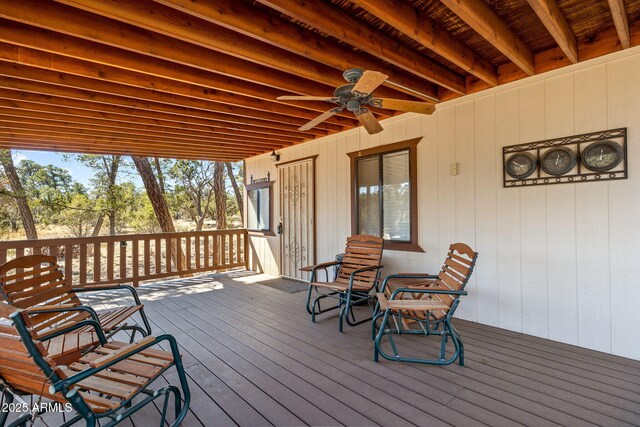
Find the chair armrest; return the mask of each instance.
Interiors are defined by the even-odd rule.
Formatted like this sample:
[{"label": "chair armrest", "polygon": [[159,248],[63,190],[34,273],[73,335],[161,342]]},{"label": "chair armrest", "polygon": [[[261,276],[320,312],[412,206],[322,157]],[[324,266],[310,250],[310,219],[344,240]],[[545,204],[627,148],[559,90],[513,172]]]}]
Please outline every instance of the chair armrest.
[{"label": "chair armrest", "polygon": [[382,293],[387,287],[389,281],[393,279],[436,279],[439,277],[436,275],[430,275],[426,273],[395,273],[397,274],[392,274],[385,277],[383,284],[381,288]]},{"label": "chair armrest", "polygon": [[391,300],[395,299],[396,295],[400,293],[430,294],[453,295],[459,296],[468,294],[468,292],[463,290],[459,291],[453,290],[431,289],[419,289],[401,288],[397,288],[392,294],[390,298]]},{"label": "chair armrest", "polygon": [[342,264],[342,262],[337,261],[333,261],[331,262],[327,262],[309,266],[304,267],[300,268],[300,271],[307,272],[316,270],[329,268],[329,267]]},{"label": "chair armrest", "polygon": [[141,303],[136,289],[131,286],[127,285],[95,285],[97,286],[79,287],[74,287],[72,288],[74,292],[96,292],[114,290],[128,290],[132,295],[137,305],[140,305]]},{"label": "chair armrest", "polygon": [[92,368],[99,368],[108,363],[119,358],[124,354],[133,354],[137,353],[136,349],[137,350],[149,343],[155,341],[155,337],[151,336],[147,336],[139,341],[124,346],[109,354],[94,360],[89,363]]},{"label": "chair armrest", "polygon": [[40,341],[46,341],[61,335],[63,335],[86,326],[92,327],[95,331],[101,344],[106,344],[107,340],[101,325],[100,323],[94,320],[83,320],[68,326],[59,328],[45,335],[39,336],[38,339]]}]

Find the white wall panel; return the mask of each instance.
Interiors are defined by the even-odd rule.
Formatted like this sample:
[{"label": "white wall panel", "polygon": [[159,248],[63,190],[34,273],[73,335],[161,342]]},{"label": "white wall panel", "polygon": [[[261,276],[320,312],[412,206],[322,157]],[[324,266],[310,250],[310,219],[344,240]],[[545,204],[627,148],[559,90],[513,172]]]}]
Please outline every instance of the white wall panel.
[{"label": "white wall panel", "polygon": [[[359,128],[280,151],[282,162],[317,154],[317,199],[318,261],[327,261],[343,250],[346,237],[351,233],[349,152],[423,136],[418,148],[418,170],[419,242],[425,253],[387,251],[384,256],[385,273],[400,271],[438,271],[450,243],[463,240],[479,252],[477,270],[459,309],[460,317],[550,339],[640,359],[640,262],[640,144],[640,47],[546,73],[439,105],[433,116],[402,115],[383,121],[385,131],[372,137]],[[502,146],[607,129],[617,127],[628,127],[629,180],[623,181],[516,188],[502,188]],[[278,237],[252,237],[252,242],[265,273],[278,274]],[[274,178],[277,170],[266,154],[247,160],[247,176],[264,177],[269,170]],[[459,163],[459,176],[451,176],[450,164]]]}]

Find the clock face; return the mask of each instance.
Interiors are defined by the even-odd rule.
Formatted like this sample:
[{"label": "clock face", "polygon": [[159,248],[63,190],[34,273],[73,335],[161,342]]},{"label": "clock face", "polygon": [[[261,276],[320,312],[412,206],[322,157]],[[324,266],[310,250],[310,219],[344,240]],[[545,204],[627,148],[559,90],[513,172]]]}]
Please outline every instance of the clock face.
[{"label": "clock face", "polygon": [[537,164],[536,158],[532,154],[524,152],[526,153],[517,153],[508,158],[506,164],[506,170],[507,174],[516,179],[523,179],[531,175],[535,171]]},{"label": "clock face", "polygon": [[614,168],[622,161],[623,155],[622,147],[613,141],[602,141],[600,142],[595,142],[587,147],[582,154],[582,162],[587,169],[598,172],[608,171]]},{"label": "clock face", "polygon": [[562,175],[567,173],[573,169],[577,162],[577,157],[575,152],[565,147],[559,147],[548,150],[544,153],[541,160],[541,167],[543,171],[550,175]]}]

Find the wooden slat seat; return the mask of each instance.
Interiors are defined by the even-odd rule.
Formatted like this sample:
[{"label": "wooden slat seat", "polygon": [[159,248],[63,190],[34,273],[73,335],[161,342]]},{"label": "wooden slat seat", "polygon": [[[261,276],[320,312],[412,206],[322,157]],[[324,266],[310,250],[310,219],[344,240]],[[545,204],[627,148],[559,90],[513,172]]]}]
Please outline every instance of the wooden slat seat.
[{"label": "wooden slat seat", "polygon": [[[336,309],[340,309],[339,324],[339,331],[343,331],[343,321],[352,326],[371,320],[371,318],[366,318],[356,322],[352,307],[355,304],[371,301],[374,295],[367,295],[372,289],[378,285],[378,281],[382,267],[381,262],[384,240],[378,237],[366,235],[358,235],[348,237],[344,255],[341,261],[318,264],[313,266],[304,267],[302,271],[311,272],[307,297],[306,308],[315,323],[315,315]],[[336,278],[332,281],[320,282],[316,280],[318,270],[325,270],[337,266]],[[320,309],[320,301],[326,298],[336,298],[339,303],[326,309]],[[329,293],[322,293],[311,302],[312,290],[326,289]],[[352,319],[348,318],[350,313]]]},{"label": "wooden slat seat", "polygon": [[[189,393],[185,375],[175,341],[166,335],[159,339],[149,335],[136,343],[107,342],[98,328],[93,331],[100,337],[99,344],[73,362],[62,364],[50,356],[48,350],[57,346],[65,348],[68,341],[79,340],[88,333],[69,333],[59,336],[65,339],[62,345],[36,339],[39,334],[30,328],[30,316],[27,310],[19,310],[0,301],[0,317],[14,321],[12,326],[2,324],[0,331],[0,377],[9,388],[5,392],[5,397],[9,399],[9,393],[38,395],[60,403],[71,403],[81,418],[107,416],[115,417],[113,413],[127,408],[131,401],[134,405],[146,405],[160,395],[167,399],[173,394],[180,398],[179,389],[163,387],[154,393],[149,388],[156,379],[171,367],[176,366],[185,398],[185,409],[176,408],[177,425],[185,415],[189,402]],[[160,339],[169,341],[171,352],[146,347],[158,343]],[[79,392],[80,400],[74,400],[72,390]],[[82,379],[73,377],[81,373],[88,376]],[[67,389],[61,386],[62,381],[68,381]],[[92,327],[97,328],[98,324],[94,322]],[[78,329],[85,326],[76,325]]]},{"label": "wooden slat seat", "polygon": [[[84,305],[78,296],[79,291],[87,291],[85,289],[72,287],[58,267],[54,256],[34,255],[18,258],[0,266],[0,292],[5,301],[18,308],[27,309],[40,308],[42,313],[32,312],[30,318],[32,329],[40,338],[60,329],[91,318],[91,313],[73,309]],[[104,331],[109,333],[122,328],[141,332],[147,336],[150,332],[143,305],[138,300],[134,290],[122,287],[131,291],[135,300],[135,304],[97,313],[99,321]],[[92,328],[81,328],[68,337],[63,336],[55,337],[48,342],[47,347],[49,356],[62,362],[75,359],[85,350],[98,342],[96,335],[91,332]],[[136,313],[140,315],[145,325],[144,329],[135,324],[130,325],[125,322]],[[88,289],[98,291],[109,290],[113,288],[103,286]],[[50,311],[54,309],[63,309],[72,311]]]}]

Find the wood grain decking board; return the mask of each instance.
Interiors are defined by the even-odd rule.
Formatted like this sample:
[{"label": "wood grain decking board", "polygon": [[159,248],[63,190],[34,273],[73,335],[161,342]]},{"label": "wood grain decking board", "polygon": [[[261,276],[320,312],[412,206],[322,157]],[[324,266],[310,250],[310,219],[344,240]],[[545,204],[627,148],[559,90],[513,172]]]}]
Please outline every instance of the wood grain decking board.
[{"label": "wood grain decking board", "polygon": [[[291,294],[268,287],[240,281],[251,273],[238,272],[225,275],[211,275],[140,286],[139,291],[156,335],[167,332],[174,335],[182,348],[184,364],[191,383],[192,405],[184,426],[343,425],[423,426],[448,425],[470,426],[475,425],[509,426],[514,425],[640,425],[640,362],[469,322],[456,321],[466,347],[466,367],[452,366],[444,367],[372,361],[372,345],[369,324],[347,329],[343,334],[337,333],[337,320],[334,314],[321,315],[314,325],[304,309],[305,292]],[[159,408],[151,406],[137,414],[127,425],[140,426],[155,425],[159,420]],[[437,352],[437,343],[425,338],[401,341],[413,352]],[[114,308],[127,302],[125,297],[104,294],[91,297],[100,309]],[[171,371],[161,379],[162,383],[176,379]],[[59,423],[59,416],[47,419]]]}]

